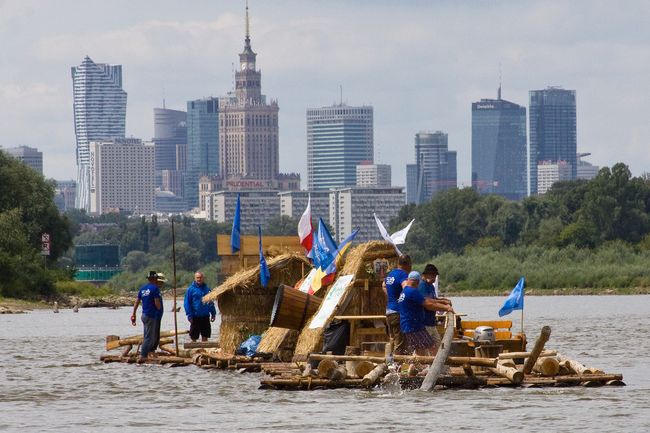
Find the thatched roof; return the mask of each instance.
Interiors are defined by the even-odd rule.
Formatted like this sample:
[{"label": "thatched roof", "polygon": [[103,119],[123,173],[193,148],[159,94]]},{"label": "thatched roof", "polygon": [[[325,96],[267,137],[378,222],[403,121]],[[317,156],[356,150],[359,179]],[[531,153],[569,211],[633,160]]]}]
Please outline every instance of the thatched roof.
[{"label": "thatched roof", "polygon": [[[290,280],[294,279],[297,281],[300,277],[297,278],[287,275],[288,270],[295,267],[304,264],[305,270],[309,269],[311,265],[304,255],[299,253],[287,253],[268,259],[267,262],[270,274],[269,287],[273,287],[281,283],[292,285],[296,282]],[[241,271],[231,276],[223,283],[219,286],[215,288],[203,298],[203,302],[215,301],[223,294],[234,290],[255,288],[260,286],[260,269],[259,265]]]}]

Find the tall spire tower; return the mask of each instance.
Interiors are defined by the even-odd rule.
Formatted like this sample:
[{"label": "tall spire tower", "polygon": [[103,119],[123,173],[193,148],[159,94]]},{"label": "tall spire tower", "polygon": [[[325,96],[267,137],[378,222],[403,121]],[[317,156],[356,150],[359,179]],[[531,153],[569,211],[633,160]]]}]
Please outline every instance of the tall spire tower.
[{"label": "tall spire tower", "polygon": [[279,169],[278,114],[279,109],[276,101],[272,100],[267,104],[265,95],[261,94],[261,71],[256,69],[256,55],[251,46],[249,8],[246,2],[244,50],[239,54],[239,68],[235,73],[235,91],[220,100],[219,117],[220,172],[225,179],[237,179],[276,180]]}]

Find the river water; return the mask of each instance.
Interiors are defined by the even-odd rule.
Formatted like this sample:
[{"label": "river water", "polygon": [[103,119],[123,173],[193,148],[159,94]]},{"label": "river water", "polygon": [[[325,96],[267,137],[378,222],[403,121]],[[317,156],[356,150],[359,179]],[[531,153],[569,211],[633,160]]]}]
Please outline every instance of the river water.
[{"label": "river water", "polygon": [[[112,334],[124,336],[141,332],[141,326],[134,328],[129,324],[130,309],[82,309],[78,314],[64,309],[58,315],[48,311],[34,311],[26,315],[0,315],[0,431],[41,432],[188,431],[237,432],[316,432],[339,431],[350,432],[499,431],[603,431],[650,432],[650,296],[592,296],[538,297],[526,297],[525,329],[532,342],[543,325],[551,326],[552,334],[547,346],[590,366],[598,367],[609,373],[623,373],[627,387],[451,390],[429,393],[417,391],[398,392],[354,390],[289,391],[258,390],[260,373],[242,374],[189,367],[173,368],[152,365],[104,364],[97,359],[104,350],[105,335]],[[503,298],[455,298],[455,309],[473,319],[496,319]],[[173,329],[172,313],[165,312],[162,329]],[[516,330],[520,326],[519,311],[510,316]],[[179,314],[181,329],[188,323]]]}]

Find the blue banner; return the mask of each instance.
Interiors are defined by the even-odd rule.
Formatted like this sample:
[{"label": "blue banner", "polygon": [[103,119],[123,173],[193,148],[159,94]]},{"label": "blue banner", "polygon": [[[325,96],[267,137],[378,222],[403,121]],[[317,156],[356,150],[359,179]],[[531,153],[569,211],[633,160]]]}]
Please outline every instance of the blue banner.
[{"label": "blue banner", "polygon": [[525,280],[522,276],[517,285],[513,289],[501,308],[498,313],[500,317],[509,314],[515,310],[523,310],[524,306],[524,296]]},{"label": "blue banner", "polygon": [[262,241],[262,237],[261,226],[258,226],[259,240],[259,244],[260,266],[260,279],[262,287],[267,287],[270,276],[270,272],[263,254]]},{"label": "blue banner", "polygon": [[241,211],[240,204],[240,196],[238,193],[237,197],[237,201],[235,213],[233,221],[231,236],[231,253],[233,254],[240,251],[240,231],[241,233],[240,226]]}]

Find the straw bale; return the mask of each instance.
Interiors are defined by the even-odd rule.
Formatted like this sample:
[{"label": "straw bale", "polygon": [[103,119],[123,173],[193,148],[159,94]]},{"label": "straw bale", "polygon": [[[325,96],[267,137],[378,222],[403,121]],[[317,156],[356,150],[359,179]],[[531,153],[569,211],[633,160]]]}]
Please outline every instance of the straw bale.
[{"label": "straw bale", "polygon": [[274,327],[270,327],[263,335],[258,348],[258,353],[270,353],[274,355],[274,359],[284,359],[286,351],[291,353],[290,358],[293,353],[299,332],[296,330]]},{"label": "straw bale", "polygon": [[304,270],[309,268],[309,263],[302,254],[294,253],[288,253],[268,259],[268,265],[270,273],[270,279],[266,289],[260,286],[259,271],[259,266],[243,270],[233,275],[203,298],[204,302],[216,300],[221,314],[220,344],[224,351],[232,354],[247,337],[253,334],[261,334],[268,328],[277,288],[280,284],[292,285],[301,278]]},{"label": "straw bale", "polygon": [[[355,295],[360,291],[355,289],[354,280],[362,279],[377,280],[372,269],[372,262],[378,258],[386,258],[391,266],[395,266],[397,259],[397,253],[392,245],[384,241],[371,241],[360,245],[351,250],[345,258],[345,263],[338,275],[346,275],[353,274],[355,278],[342,295],[339,305],[347,305],[344,311],[334,311],[333,315],[348,313],[359,307],[358,294],[355,301]],[[294,361],[304,361],[310,353],[319,351],[322,347],[324,330],[328,324],[321,328],[309,329],[307,324],[300,333],[294,353]],[[373,301],[370,308],[382,308],[380,314],[385,313],[385,296],[373,296],[379,300]]]}]

